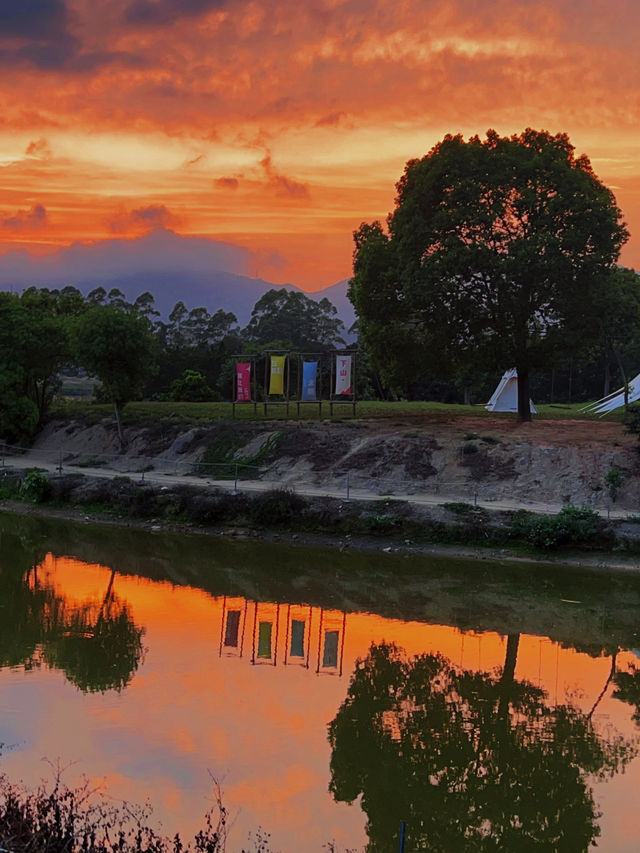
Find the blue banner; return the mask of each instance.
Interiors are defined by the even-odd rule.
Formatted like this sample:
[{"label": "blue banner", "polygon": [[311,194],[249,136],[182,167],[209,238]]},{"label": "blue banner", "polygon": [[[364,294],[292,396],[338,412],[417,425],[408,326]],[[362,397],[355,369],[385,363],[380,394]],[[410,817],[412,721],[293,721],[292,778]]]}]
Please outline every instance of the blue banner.
[{"label": "blue banner", "polygon": [[302,391],[302,396],[301,398],[303,402],[317,402],[317,389],[316,385],[318,362],[305,361],[303,364]]}]

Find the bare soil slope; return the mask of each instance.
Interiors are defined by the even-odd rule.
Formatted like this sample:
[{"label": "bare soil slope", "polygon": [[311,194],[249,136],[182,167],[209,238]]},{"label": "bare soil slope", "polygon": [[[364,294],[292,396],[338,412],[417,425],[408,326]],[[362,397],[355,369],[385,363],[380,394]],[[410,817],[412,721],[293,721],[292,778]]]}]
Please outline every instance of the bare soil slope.
[{"label": "bare soil slope", "polygon": [[514,500],[547,503],[571,502],[604,509],[610,501],[605,483],[607,470],[618,467],[624,479],[615,507],[632,513],[640,509],[640,459],[635,440],[619,423],[588,420],[541,420],[525,425],[506,418],[437,415],[389,421],[300,422],[290,421],[227,422],[190,428],[169,422],[146,423],[127,429],[128,452],[120,455],[114,424],[109,419],[93,426],[58,421],[50,423],[38,438],[33,451],[61,458],[69,465],[102,465],[129,471],[163,471],[172,466],[178,473],[198,472],[214,477],[223,463],[249,466],[248,476],[278,481],[289,486],[307,484],[322,485],[348,475],[353,486],[381,494],[434,492],[446,499]]}]

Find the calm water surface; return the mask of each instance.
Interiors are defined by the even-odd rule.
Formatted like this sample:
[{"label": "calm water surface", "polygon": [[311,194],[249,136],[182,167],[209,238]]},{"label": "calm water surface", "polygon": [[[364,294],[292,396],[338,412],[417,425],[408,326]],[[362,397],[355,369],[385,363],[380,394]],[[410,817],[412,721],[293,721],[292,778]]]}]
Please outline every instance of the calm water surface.
[{"label": "calm water surface", "polygon": [[166,832],[195,832],[209,804],[210,775],[220,782],[233,822],[228,850],[239,850],[259,827],[270,833],[273,851],[323,850],[330,840],[341,850],[395,851],[400,820],[407,821],[407,850],[587,850],[595,841],[603,851],[638,851],[640,844],[638,725],[640,718],[640,583],[633,579],[580,574],[550,567],[377,555],[351,555],[319,550],[227,543],[200,537],[177,537],[0,516],[0,743],[7,744],[0,766],[11,777],[34,783],[50,772],[45,759],[64,764],[67,783],[85,774],[116,798],[151,803]]}]

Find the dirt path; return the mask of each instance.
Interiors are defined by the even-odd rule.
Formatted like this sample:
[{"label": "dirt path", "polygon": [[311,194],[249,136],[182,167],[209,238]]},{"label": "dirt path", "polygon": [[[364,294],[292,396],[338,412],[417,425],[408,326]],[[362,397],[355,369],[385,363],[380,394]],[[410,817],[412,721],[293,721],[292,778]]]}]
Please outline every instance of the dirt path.
[{"label": "dirt path", "polygon": [[[135,475],[137,481],[161,486],[188,485],[202,488],[213,487],[230,491],[260,492],[281,487],[293,488],[299,494],[311,497],[329,497],[347,500],[374,501],[385,499],[403,501],[426,506],[439,506],[447,502],[470,502],[494,511],[523,509],[542,514],[556,514],[564,504],[560,502],[541,502],[528,499],[504,498],[485,501],[475,493],[471,502],[468,489],[457,494],[435,492],[419,494],[394,490],[384,493],[377,486],[375,491],[351,485],[350,479],[345,476],[335,479],[332,484],[316,486],[301,482],[294,485],[285,478],[250,480],[213,479],[182,474],[163,474],[142,472]],[[42,458],[42,453],[36,452],[19,457],[19,469],[39,467],[53,474],[64,473],[80,473],[88,477],[105,478],[109,479],[122,476],[122,471],[103,467],[78,467],[66,464],[60,465]],[[594,509],[602,517],[624,519],[630,514],[626,509]],[[4,470],[10,471],[12,467],[6,463]]]}]

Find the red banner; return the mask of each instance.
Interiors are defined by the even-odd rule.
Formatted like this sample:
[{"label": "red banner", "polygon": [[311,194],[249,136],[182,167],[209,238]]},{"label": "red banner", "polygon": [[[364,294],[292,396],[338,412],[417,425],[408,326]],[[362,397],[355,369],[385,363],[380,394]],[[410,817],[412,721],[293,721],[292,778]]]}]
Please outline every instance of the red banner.
[{"label": "red banner", "polygon": [[236,363],[236,402],[251,402],[252,398],[251,391],[251,363]]}]

